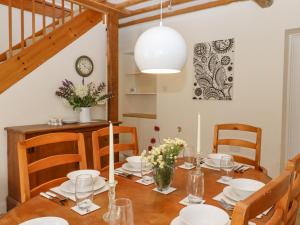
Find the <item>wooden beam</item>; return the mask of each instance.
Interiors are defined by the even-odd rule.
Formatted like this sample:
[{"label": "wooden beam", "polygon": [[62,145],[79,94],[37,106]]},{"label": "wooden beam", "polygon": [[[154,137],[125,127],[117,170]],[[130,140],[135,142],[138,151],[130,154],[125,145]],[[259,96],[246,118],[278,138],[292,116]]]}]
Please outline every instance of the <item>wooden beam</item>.
[{"label": "wooden beam", "polygon": [[123,15],[129,15],[130,12],[127,10],[123,9],[119,9],[115,7],[110,4],[103,3],[95,0],[70,0],[70,2],[72,2],[89,9],[102,13],[109,13],[111,12]]},{"label": "wooden beam", "polygon": [[[51,4],[46,2],[45,12],[44,11],[43,6],[44,8],[43,3],[42,1],[38,1],[36,0],[35,3],[35,12],[38,14],[42,15],[45,13],[45,17],[46,16],[52,17],[52,8]],[[32,0],[23,0],[24,8],[25,12],[26,11],[32,12]],[[22,7],[22,1],[18,0],[12,0],[12,7],[21,9]],[[62,15],[62,10],[60,6],[55,6],[55,16],[56,18],[60,18]],[[0,0],[0,4],[7,5],[9,4],[9,0]],[[69,12],[69,10],[65,9],[65,13],[68,14]]]},{"label": "wooden beam", "polygon": [[[128,17],[140,14],[145,13],[156,10],[160,9],[161,6],[160,3],[159,4],[155,4],[147,7],[137,9],[130,12],[130,15],[124,16],[122,17]],[[173,0],[172,2],[172,6],[189,2],[191,2],[194,0]],[[167,1],[163,3],[163,8],[169,7],[170,3],[171,2]]]},{"label": "wooden beam", "polygon": [[148,0],[128,0],[122,3],[117,4],[116,7],[119,8],[119,9],[128,7],[134,5],[145,2],[150,1]]},{"label": "wooden beam", "polygon": [[273,0],[254,0],[257,4],[263,8],[266,8],[272,6],[273,2]]},{"label": "wooden beam", "polygon": [[108,119],[112,121],[118,121],[118,26],[119,18],[117,14],[113,13],[109,13],[107,16],[107,74],[108,92],[113,94],[113,96],[108,102]]},{"label": "wooden beam", "polygon": [[[175,16],[182,14],[188,13],[201,10],[207,9],[220,6],[222,6],[235,2],[242,1],[244,0],[217,0],[219,1],[215,1],[202,4],[188,7],[181,9],[180,9],[173,11],[163,13],[163,18]],[[160,18],[160,14],[156,14],[158,15],[151,16],[144,18],[139,19],[123,23],[119,25],[120,28],[134,25],[142,23],[151,21],[156,20]]]},{"label": "wooden beam", "polygon": [[67,46],[84,34],[93,27],[100,22],[102,18],[102,14],[89,10],[87,10],[82,13],[58,28],[54,31],[50,33],[34,44],[26,48],[22,51],[6,61],[0,65],[0,94],[4,91],[20,80],[60,51]]}]

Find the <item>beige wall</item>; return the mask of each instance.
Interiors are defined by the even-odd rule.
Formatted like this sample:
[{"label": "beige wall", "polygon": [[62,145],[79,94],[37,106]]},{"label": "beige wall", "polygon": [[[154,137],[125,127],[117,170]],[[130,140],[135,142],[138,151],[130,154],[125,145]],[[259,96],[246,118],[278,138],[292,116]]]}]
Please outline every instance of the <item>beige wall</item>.
[{"label": "beige wall", "polygon": [[[141,146],[144,147],[148,145],[148,139],[153,136],[152,125],[156,123],[160,125],[162,130],[161,137],[174,136],[178,125],[183,126],[183,137],[187,140],[191,147],[196,147],[196,116],[199,111],[202,117],[202,136],[201,149],[207,153],[212,150],[213,126],[218,123],[237,122],[252,124],[263,128],[262,151],[262,165],[267,168],[272,176],[277,175],[280,169],[281,147],[282,101],[284,53],[284,44],[285,30],[300,27],[300,0],[276,0],[272,8],[262,9],[251,1],[232,4],[226,6],[165,19],[165,25],[175,28],[184,36],[188,46],[188,61],[182,73],[178,75],[159,77],[158,81],[159,91],[157,107],[158,119],[147,126],[140,120],[128,120],[127,124],[137,124],[140,132]],[[192,100],[193,74],[193,66],[192,61],[194,44],[204,41],[218,40],[226,38],[235,38],[236,43],[235,52],[235,61],[233,101],[198,101]],[[120,37],[120,51],[123,52],[134,48],[134,44],[139,34],[148,28],[158,24],[158,21],[122,29]]]},{"label": "beige wall", "polygon": [[[5,208],[5,199],[7,195],[7,166],[6,133],[3,128],[9,126],[42,123],[46,123],[51,117],[74,118],[78,117],[78,112],[74,112],[70,107],[63,104],[61,100],[56,97],[54,93],[62,80],[67,78],[77,83],[81,82],[81,78],[76,73],[74,66],[76,58],[84,54],[89,56],[93,59],[95,68],[92,76],[86,81],[106,81],[106,36],[105,27],[100,23],[76,41],[71,44],[19,82],[0,95],[0,156],[1,160],[0,167],[0,213],[4,212]],[[106,106],[95,107],[93,114],[94,118],[106,119]]]}]

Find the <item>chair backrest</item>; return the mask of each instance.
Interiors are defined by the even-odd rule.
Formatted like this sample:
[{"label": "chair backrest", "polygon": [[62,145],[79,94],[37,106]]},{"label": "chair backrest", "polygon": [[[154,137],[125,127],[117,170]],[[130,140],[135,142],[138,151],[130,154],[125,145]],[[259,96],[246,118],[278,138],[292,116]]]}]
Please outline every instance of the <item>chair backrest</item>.
[{"label": "chair backrest", "polygon": [[[101,143],[101,139],[105,137],[109,136],[109,128],[108,127],[101,129],[92,133],[93,151],[94,169],[96,169],[100,171],[106,168],[101,162],[101,158],[109,155],[109,145],[105,146],[104,147]],[[113,133],[116,134],[131,134],[131,142],[129,143],[124,144],[116,143],[114,145],[114,152],[116,153],[124,151],[132,150],[133,154],[133,155],[137,155],[139,151],[138,146],[137,131],[135,127],[117,126],[113,126]]]},{"label": "chair backrest", "polygon": [[286,168],[286,170],[291,172],[292,174],[291,188],[289,209],[287,217],[287,225],[291,225],[295,224],[299,207],[300,203],[300,154],[297,154],[296,156],[288,161]]},{"label": "chair backrest", "polygon": [[258,191],[246,199],[242,201],[238,202],[234,209],[232,216],[232,221],[231,225],[247,225],[249,220],[251,220],[271,207],[274,207],[274,213],[265,225],[281,225],[285,224],[287,214],[288,202],[289,204],[290,185],[291,173],[285,170],[280,176],[274,179],[268,183],[262,188]]},{"label": "chair backrest", "polygon": [[[31,138],[20,142],[18,144],[19,170],[20,177],[21,201],[24,202],[28,200],[32,197],[38,195],[41,191],[45,191],[52,187],[56,186],[60,184],[68,178],[65,177],[57,178],[46,182],[37,186],[30,190],[30,182],[29,178],[30,174],[32,174],[42,170],[57,166],[73,163],[79,163],[80,169],[86,169],[87,167],[85,151],[84,137],[83,134],[77,133],[50,133]],[[46,145],[49,144],[62,143],[65,142],[76,142],[78,147],[78,154],[64,154],[49,156],[30,163],[28,163],[27,154],[27,149]]]},{"label": "chair backrest", "polygon": [[[243,163],[254,166],[256,170],[261,170],[260,166],[261,144],[261,140],[262,132],[261,128],[243,124],[218,124],[220,125],[215,125],[214,134],[213,152],[217,153],[220,145],[234,146],[243,147],[255,151],[255,158],[254,160],[243,156],[238,155],[234,155],[234,157],[235,161]],[[256,133],[256,140],[255,142],[251,142],[246,140],[240,139],[220,139],[220,131],[224,130],[229,130],[244,131],[249,132]]]}]

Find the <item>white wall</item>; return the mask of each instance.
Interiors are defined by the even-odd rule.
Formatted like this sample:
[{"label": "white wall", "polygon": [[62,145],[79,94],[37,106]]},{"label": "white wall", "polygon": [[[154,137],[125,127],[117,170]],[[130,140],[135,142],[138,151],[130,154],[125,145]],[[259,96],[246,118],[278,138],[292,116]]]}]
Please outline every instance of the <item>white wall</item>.
[{"label": "white wall", "polygon": [[[237,122],[251,124],[263,128],[262,147],[262,165],[266,167],[272,176],[277,175],[280,169],[282,108],[283,69],[284,59],[284,44],[285,30],[300,27],[300,0],[276,0],[272,8],[262,9],[251,1],[236,3],[230,5],[187,14],[165,19],[164,24],[178,30],[184,37],[188,46],[188,61],[182,73],[178,75],[159,77],[158,83],[159,89],[157,108],[158,120],[151,122],[161,125],[161,137],[174,136],[178,125],[183,126],[183,136],[193,148],[196,144],[196,115],[199,111],[202,116],[202,137],[201,148],[206,154],[212,150],[213,126],[218,123]],[[235,53],[234,88],[233,101],[202,101],[192,100],[193,76],[194,76],[192,60],[193,56],[193,44],[201,42],[234,37],[236,42]],[[120,53],[134,48],[135,41],[139,35],[148,28],[157,25],[158,21],[150,23],[132,26],[121,30],[120,35]],[[148,140],[142,146],[147,147],[149,137],[153,136],[153,131],[151,125],[147,127],[138,127],[142,140]],[[137,124],[142,122],[131,122]]]},{"label": "white wall", "polygon": [[[0,156],[1,160],[0,167],[0,213],[5,212],[5,199],[7,195],[7,148],[5,127],[19,125],[46,123],[51,117],[74,118],[78,116],[78,112],[74,112],[69,106],[64,105],[60,99],[55,96],[55,92],[62,80],[66,78],[71,80],[76,83],[81,82],[81,78],[76,74],[74,67],[75,60],[81,55],[87,55],[91,57],[94,62],[94,72],[85,82],[94,81],[98,82],[102,81],[106,82],[106,33],[104,25],[99,24],[88,32],[35,70],[30,74],[0,95]],[[94,108],[93,118],[106,118],[106,107],[103,106]],[[0,38],[2,38],[2,31],[0,32]]]}]

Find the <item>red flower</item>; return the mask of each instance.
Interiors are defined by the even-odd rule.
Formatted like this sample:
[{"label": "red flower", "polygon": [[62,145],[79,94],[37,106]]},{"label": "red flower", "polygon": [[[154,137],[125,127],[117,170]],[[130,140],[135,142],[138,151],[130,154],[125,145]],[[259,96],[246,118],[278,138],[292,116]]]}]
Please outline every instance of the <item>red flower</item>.
[{"label": "red flower", "polygon": [[155,138],[151,138],[150,142],[153,144],[157,143],[156,142],[156,139]]},{"label": "red flower", "polygon": [[158,132],[160,131],[160,127],[158,126],[154,126],[154,130]]},{"label": "red flower", "polygon": [[148,151],[151,151],[152,150],[152,146],[148,146]]}]

